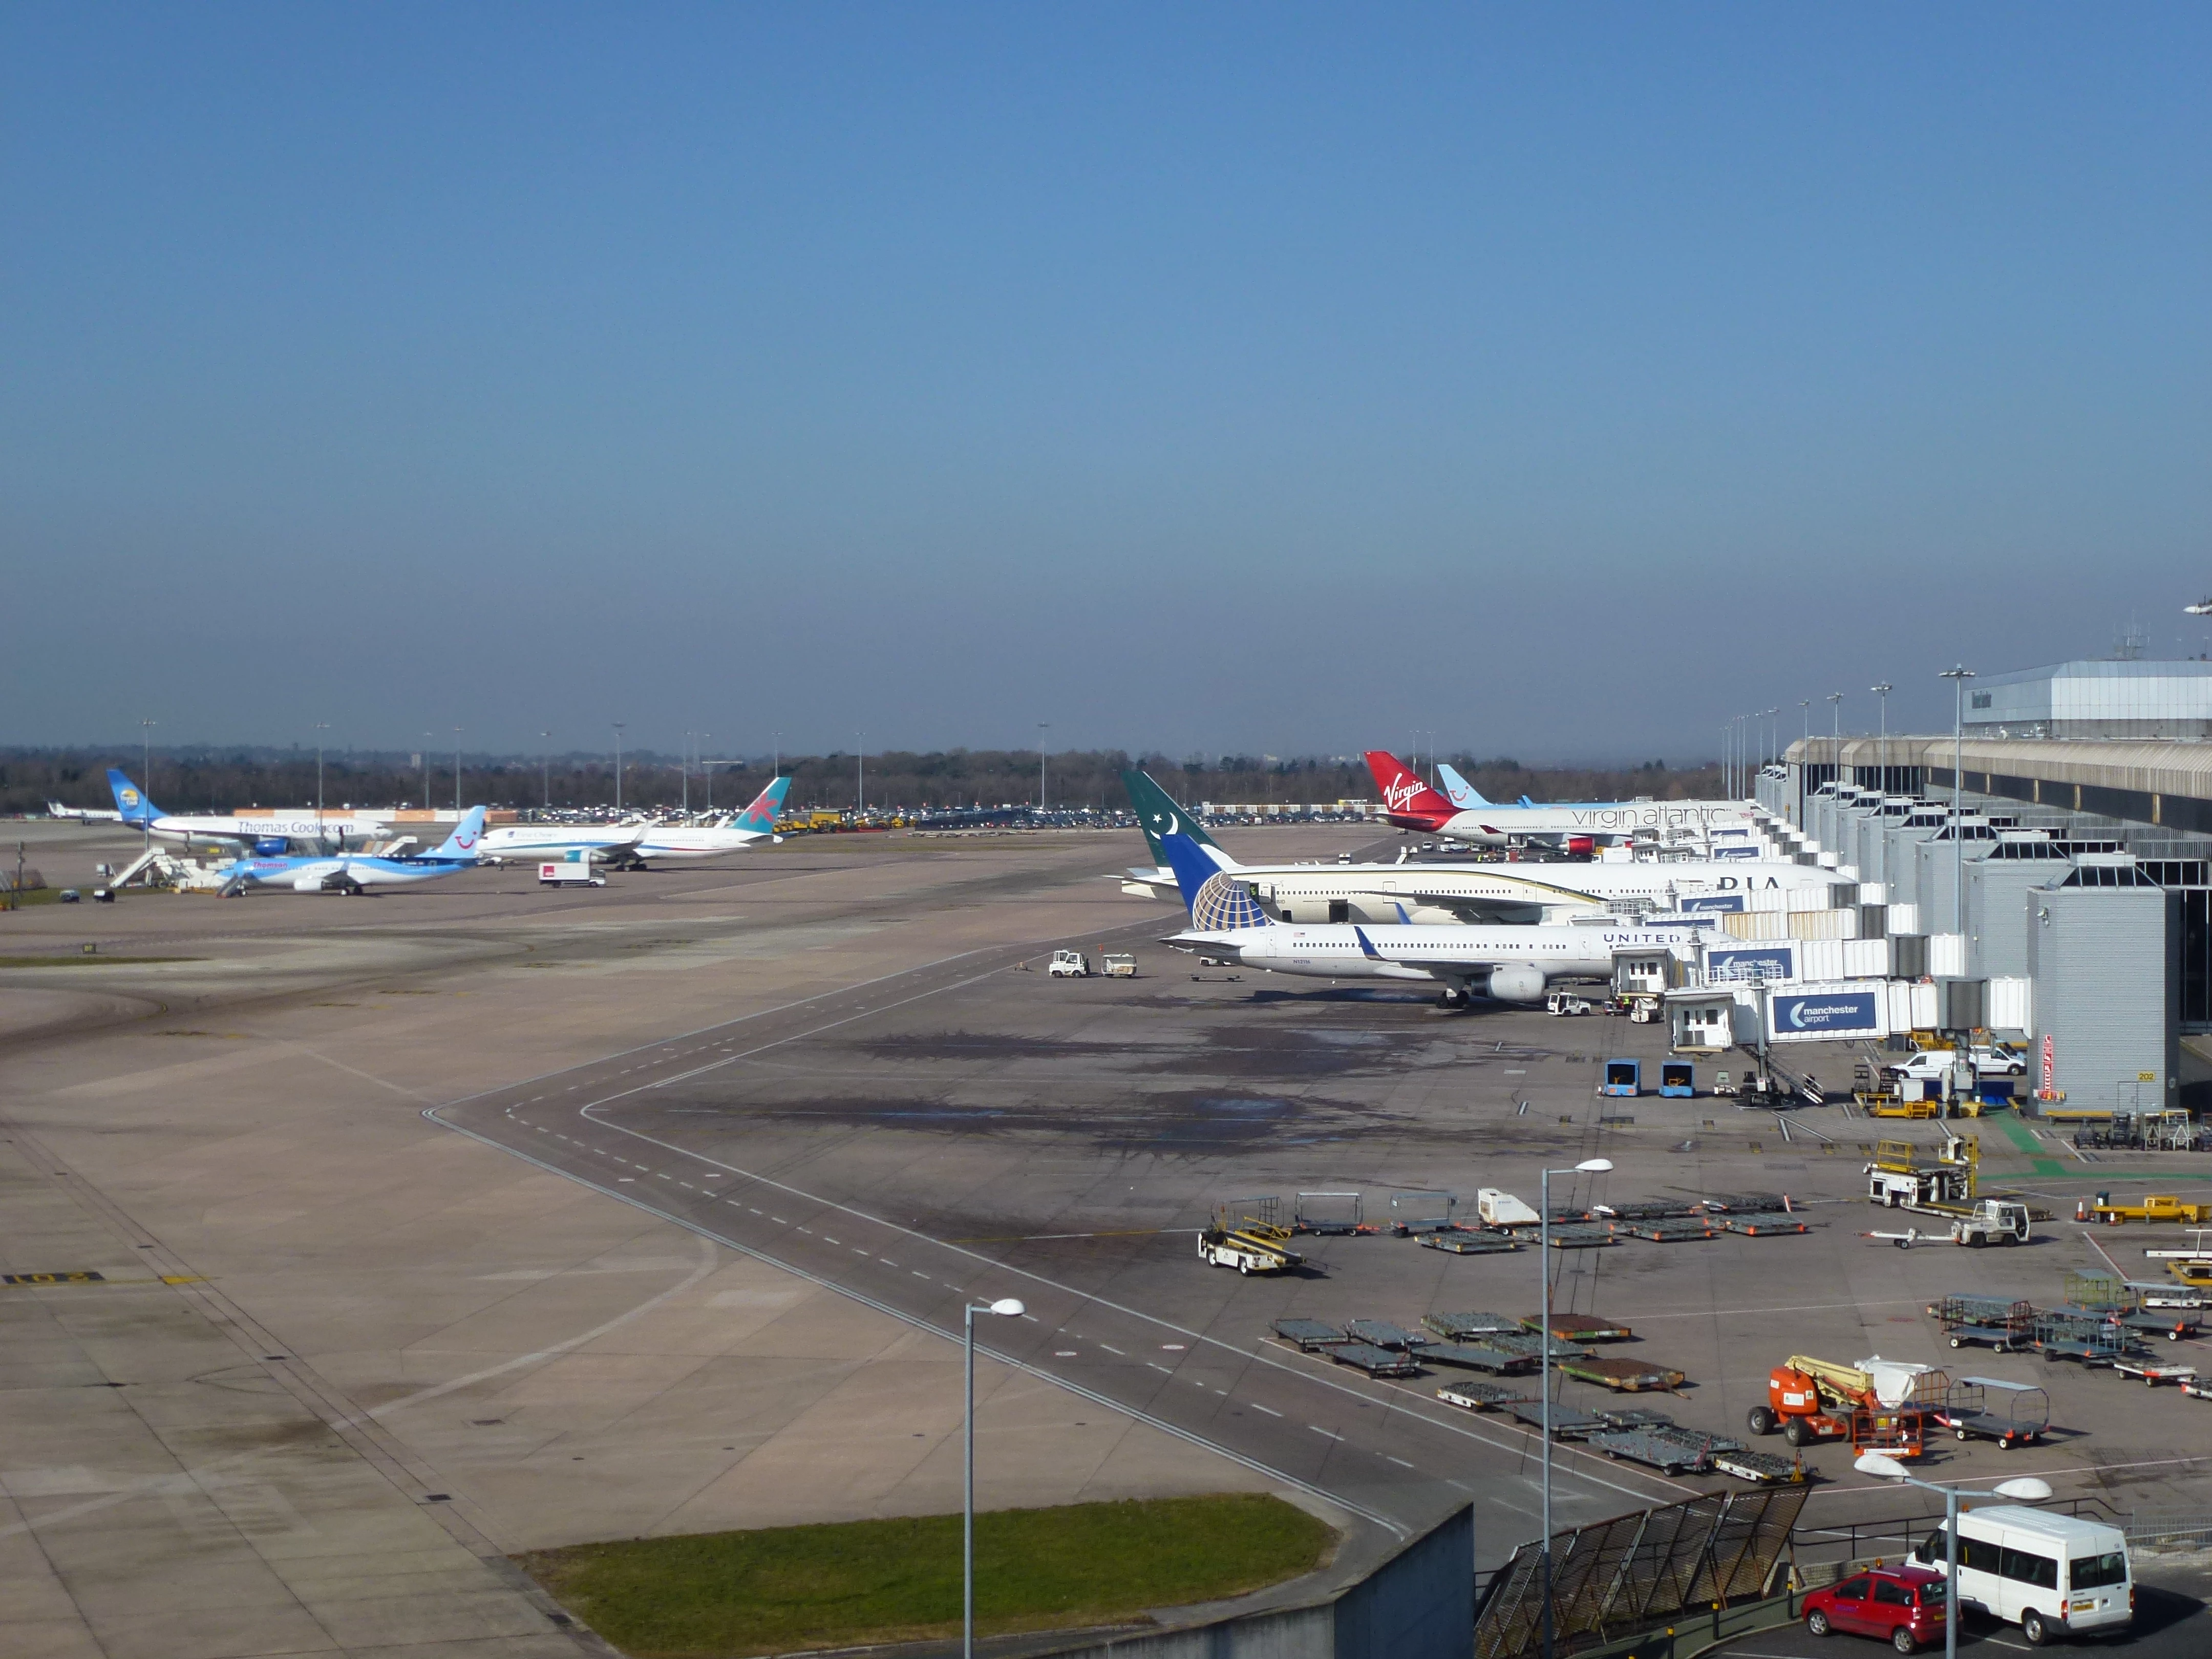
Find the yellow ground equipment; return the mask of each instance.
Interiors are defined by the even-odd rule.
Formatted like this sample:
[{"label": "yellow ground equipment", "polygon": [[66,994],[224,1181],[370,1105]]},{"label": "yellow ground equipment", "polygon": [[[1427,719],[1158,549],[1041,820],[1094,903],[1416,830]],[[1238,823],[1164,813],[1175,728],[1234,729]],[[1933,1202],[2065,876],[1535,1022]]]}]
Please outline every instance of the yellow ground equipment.
[{"label": "yellow ground equipment", "polygon": [[1278,1220],[1279,1200],[1269,1199],[1228,1202],[1216,1207],[1212,1223],[1200,1233],[1197,1254],[1210,1265],[1233,1267],[1242,1274],[1282,1272],[1302,1265],[1304,1257],[1287,1247],[1293,1231]]},{"label": "yellow ground equipment", "polygon": [[2112,1203],[2101,1193],[2091,1208],[2091,1216],[2096,1221],[2116,1224],[2133,1221],[2174,1223],[2185,1225],[2202,1225],[2212,1220],[2212,1202],[2184,1200],[2174,1194],[2150,1194],[2136,1203]]}]

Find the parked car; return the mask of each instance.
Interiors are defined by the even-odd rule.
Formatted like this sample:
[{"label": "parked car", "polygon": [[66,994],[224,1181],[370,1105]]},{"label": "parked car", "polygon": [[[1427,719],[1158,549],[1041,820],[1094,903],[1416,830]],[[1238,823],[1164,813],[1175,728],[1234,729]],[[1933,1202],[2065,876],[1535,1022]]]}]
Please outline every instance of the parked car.
[{"label": "parked car", "polygon": [[1901,1654],[1912,1654],[1924,1644],[1943,1640],[1945,1624],[1944,1574],[1927,1567],[1901,1566],[1858,1572],[1835,1585],[1809,1592],[1803,1603],[1806,1628],[1813,1636],[1824,1637],[1836,1631],[1886,1640]]}]

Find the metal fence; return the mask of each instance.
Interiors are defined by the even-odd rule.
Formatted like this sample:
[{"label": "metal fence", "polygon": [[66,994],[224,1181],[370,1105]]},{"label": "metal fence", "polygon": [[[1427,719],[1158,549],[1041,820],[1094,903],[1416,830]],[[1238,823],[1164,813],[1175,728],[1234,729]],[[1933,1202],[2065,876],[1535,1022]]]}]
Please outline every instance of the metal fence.
[{"label": "metal fence", "polygon": [[[1765,1595],[1808,1494],[1802,1486],[1711,1494],[1555,1534],[1552,1540],[1551,1596],[1553,1652],[1561,1656],[1659,1626],[1680,1615]],[[1541,1650],[1545,1603],[1543,1548],[1535,1543],[1522,1546],[1494,1577],[1475,1620],[1475,1659],[1518,1659]]]},{"label": "metal fence", "polygon": [[2212,1547],[2212,1510],[2181,1511],[2130,1511],[2124,1528],[2129,1543],[2135,1546],[2160,1545],[2180,1547]]}]

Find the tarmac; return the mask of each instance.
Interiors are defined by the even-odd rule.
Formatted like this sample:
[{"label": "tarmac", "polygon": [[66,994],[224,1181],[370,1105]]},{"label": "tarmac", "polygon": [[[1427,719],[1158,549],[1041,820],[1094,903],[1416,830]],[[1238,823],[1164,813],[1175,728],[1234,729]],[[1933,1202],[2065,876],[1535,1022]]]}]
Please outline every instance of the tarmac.
[{"label": "tarmac", "polygon": [[[2146,1232],[2054,1224],[2027,1249],[1972,1252],[1876,1241],[1860,1166],[1877,1134],[1933,1140],[1935,1125],[1872,1124],[1839,1107],[1753,1115],[1726,1100],[1600,1099],[1605,1057],[1661,1058],[1659,1029],[1498,1008],[1443,1015],[1415,988],[1354,986],[1205,969],[1154,942],[1180,920],[1102,878],[1144,856],[1133,834],[812,838],[576,893],[540,889],[526,871],[485,871],[382,898],[155,896],[1,916],[0,1006],[0,1272],[68,1277],[0,1286],[0,1651],[30,1654],[546,1654],[598,1650],[507,1564],[514,1551],[592,1540],[957,1508],[963,1306],[1012,1294],[1030,1316],[978,1319],[978,1492],[993,1508],[1220,1489],[1284,1492],[1377,1548],[1473,1498],[1485,1565],[1538,1534],[1540,1445],[1517,1424],[1437,1403],[1453,1372],[1380,1382],[1271,1340],[1271,1320],[1534,1310],[1547,1265],[1558,1307],[1620,1317],[1637,1336],[1609,1349],[1688,1374],[1662,1407],[1691,1426],[1736,1434],[1784,1354],[1909,1358],[2047,1387],[2060,1432],[2035,1449],[1942,1443],[1927,1461],[1942,1480],[2039,1473],[2092,1513],[2212,1509],[2212,1404],[2029,1358],[1952,1352],[1924,1307],[1960,1290],[2057,1302],[2065,1270],[2142,1269]],[[1553,1180],[1554,1204],[1786,1193],[1813,1233],[1462,1258],[1389,1236],[1309,1238],[1300,1273],[1246,1279],[1198,1261],[1194,1231],[1220,1202],[1358,1192],[1369,1221],[1389,1221],[1393,1194],[1502,1188],[1536,1202],[1539,1171],[1598,1156],[1610,1176]],[[2201,1184],[2205,1158],[2107,1153],[2085,1164],[2045,1127],[1980,1126],[1984,1183],[2029,1193],[2065,1218],[2083,1190]],[[1557,1446],[1553,1502],[1562,1526],[1731,1485],[1724,1477],[1674,1477]],[[1826,1446],[1808,1522],[1923,1513],[1924,1504],[1850,1473],[1848,1449]],[[46,879],[82,884],[136,843],[112,830],[38,826]],[[1325,859],[1375,839],[1352,827],[1225,832],[1251,857]],[[1135,951],[1136,980],[1050,981],[1042,963],[1058,944]],[[1585,1409],[1606,1396],[1570,1382],[1560,1402]]]}]

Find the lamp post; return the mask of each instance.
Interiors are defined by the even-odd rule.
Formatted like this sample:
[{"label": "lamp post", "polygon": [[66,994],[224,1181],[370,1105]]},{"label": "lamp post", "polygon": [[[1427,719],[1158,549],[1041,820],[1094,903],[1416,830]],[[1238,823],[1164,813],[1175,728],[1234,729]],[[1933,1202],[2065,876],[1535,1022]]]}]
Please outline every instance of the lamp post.
[{"label": "lamp post", "polygon": [[1037,799],[1037,811],[1042,815],[1046,805],[1046,761],[1045,734],[1049,729],[1049,722],[1038,721],[1036,726],[1039,734],[1039,793]]},{"label": "lamp post", "polygon": [[550,730],[541,730],[541,761],[542,780],[544,809],[550,811]]},{"label": "lamp post", "polygon": [[979,1313],[1018,1318],[1026,1312],[1024,1303],[1016,1298],[1002,1298],[988,1304],[967,1304],[964,1307],[964,1381],[965,1384],[963,1555],[963,1659],[974,1659],[974,1468],[975,1433],[974,1383],[975,1358],[975,1317]]},{"label": "lamp post", "polygon": [[[1939,677],[1952,680],[1954,685],[1954,816],[1951,828],[1954,843],[1954,933],[1960,935],[1963,954],[1962,823],[1963,686],[1966,680],[1975,677],[1975,672],[1959,665],[1949,671],[1941,671]],[[1962,958],[1960,972],[1966,968]]]},{"label": "lamp post", "polygon": [[427,811],[430,810],[428,802],[430,758],[435,735],[434,732],[426,731],[422,735],[426,744],[422,754],[422,809]]},{"label": "lamp post", "polygon": [[1838,692],[1828,695],[1826,699],[1832,704],[1832,763],[1833,781],[1840,786],[1842,775],[1840,741],[1840,704],[1844,694]]},{"label": "lamp post", "polygon": [[1887,696],[1893,688],[1890,683],[1879,683],[1869,689],[1880,698],[1880,716],[1878,749],[1879,789],[1885,798],[1888,793],[1888,783],[1887,775]]},{"label": "lamp post", "polygon": [[865,811],[865,732],[856,731],[856,821]]},{"label": "lamp post", "polygon": [[[1945,1499],[1946,1582],[1945,1659],[1956,1659],[1958,1619],[1958,1524],[1960,1487],[1916,1479],[1897,1459],[1878,1451],[1867,1451],[1855,1460],[1854,1468],[1860,1472],[1942,1494]],[[2048,1500],[2053,1494],[2049,1484],[2032,1476],[2002,1481],[1990,1490],[1990,1494],[2033,1503]]]},{"label": "lamp post", "polygon": [[322,734],[329,729],[330,722],[315,722],[313,727],[317,732],[317,838],[319,846],[324,836],[324,761],[325,740]]},{"label": "lamp post", "polygon": [[150,789],[150,730],[157,722],[150,718],[142,718],[142,775],[140,808],[142,828],[142,855],[150,853],[150,825],[153,814]]},{"label": "lamp post", "polygon": [[615,810],[619,817],[622,810],[622,783],[623,780],[622,736],[626,722],[611,722],[615,736]]},{"label": "lamp post", "polygon": [[697,734],[698,756],[705,794],[704,816],[711,819],[713,812],[711,787],[711,765],[705,761],[703,754],[704,744],[712,734],[702,731]]},{"label": "lamp post", "polygon": [[1548,1183],[1552,1174],[1601,1173],[1613,1170],[1612,1161],[1601,1158],[1584,1160],[1570,1169],[1542,1170],[1540,1180],[1540,1327],[1539,1332],[1542,1457],[1541,1461],[1542,1593],[1543,1598],[1542,1659],[1552,1659],[1553,1635],[1552,1591],[1552,1423],[1549,1382],[1550,1299],[1548,1238],[1549,1218]]},{"label": "lamp post", "polygon": [[455,810],[458,814],[461,810],[461,767],[462,755],[460,740],[463,728],[458,725],[453,729],[456,739],[455,759]]},{"label": "lamp post", "polygon": [[690,819],[689,794],[689,779],[694,733],[688,729],[684,734],[684,742],[680,762],[682,778],[682,811],[684,820],[688,823]]}]

